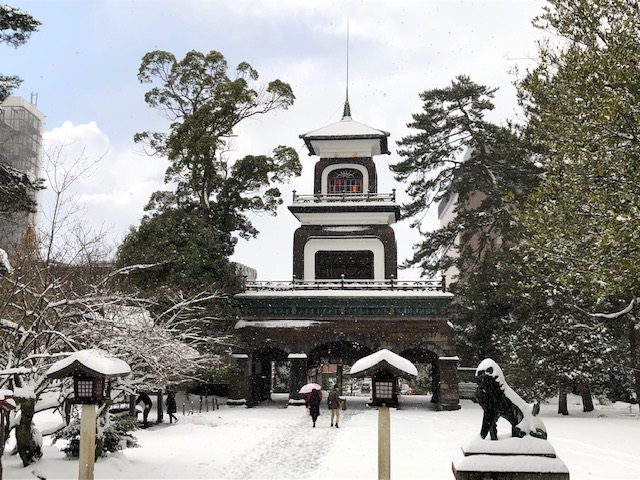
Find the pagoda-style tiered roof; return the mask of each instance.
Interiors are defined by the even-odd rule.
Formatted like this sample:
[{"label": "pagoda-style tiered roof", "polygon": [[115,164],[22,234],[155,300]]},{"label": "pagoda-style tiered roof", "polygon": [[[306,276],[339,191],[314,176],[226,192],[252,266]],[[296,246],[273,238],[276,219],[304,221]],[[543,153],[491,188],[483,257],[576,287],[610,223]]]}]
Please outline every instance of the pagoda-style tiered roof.
[{"label": "pagoda-style tiered roof", "polygon": [[376,129],[354,120],[349,116],[344,116],[340,121],[300,135],[307,145],[310,155],[317,155],[323,158],[371,157],[382,154],[390,154],[387,138],[391,133]]}]

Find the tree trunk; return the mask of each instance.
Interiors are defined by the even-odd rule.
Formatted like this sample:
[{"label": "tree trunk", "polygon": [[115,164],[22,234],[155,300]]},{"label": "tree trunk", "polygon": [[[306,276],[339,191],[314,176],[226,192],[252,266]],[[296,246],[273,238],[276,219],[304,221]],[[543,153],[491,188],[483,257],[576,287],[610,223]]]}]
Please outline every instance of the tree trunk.
[{"label": "tree trunk", "polygon": [[567,394],[566,388],[564,386],[560,386],[559,389],[558,412],[560,414],[564,415],[568,415]]},{"label": "tree trunk", "polygon": [[594,410],[594,406],[590,388],[590,385],[585,382],[580,384],[580,393],[582,398],[583,406],[583,412],[590,412]]},{"label": "tree trunk", "polygon": [[42,457],[42,451],[41,446],[35,441],[33,433],[33,419],[35,408],[36,398],[20,398],[18,401],[20,405],[21,416],[20,423],[16,428],[16,444],[19,455],[25,467],[38,460]]},{"label": "tree trunk", "polygon": [[634,378],[634,388],[637,400],[640,401],[640,356],[638,332],[636,329],[637,328],[633,317],[629,322],[629,333],[630,355],[631,365]]},{"label": "tree trunk", "polygon": [[109,411],[113,402],[111,398],[112,385],[110,381],[107,384],[102,409],[96,423],[96,427],[102,422],[102,434],[96,435],[95,452],[95,461],[105,453],[104,440],[104,432],[109,426],[111,419],[109,415]]}]

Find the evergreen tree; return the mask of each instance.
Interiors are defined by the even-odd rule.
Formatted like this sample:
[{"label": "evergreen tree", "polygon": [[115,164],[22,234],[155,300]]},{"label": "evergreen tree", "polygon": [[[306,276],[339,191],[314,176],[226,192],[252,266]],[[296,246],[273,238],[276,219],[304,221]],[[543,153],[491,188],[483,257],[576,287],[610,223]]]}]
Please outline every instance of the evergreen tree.
[{"label": "evergreen tree", "polygon": [[459,281],[450,287],[455,294],[452,315],[463,365],[474,365],[488,356],[500,361],[494,345],[502,320],[512,307],[503,290],[506,276],[498,281],[499,274],[508,275],[510,258],[504,248],[518,241],[518,227],[512,213],[521,206],[527,195],[538,182],[538,168],[534,165],[526,131],[509,124],[500,126],[486,120],[484,116],[494,108],[492,101],[495,90],[474,83],[467,76],[459,76],[447,87],[423,92],[420,96],[424,102],[423,111],[413,115],[413,121],[407,125],[417,132],[400,140],[402,161],[391,167],[398,181],[409,182],[408,192],[412,200],[405,208],[405,218],[414,218],[412,226],[420,228],[424,212],[435,203],[453,201],[455,217],[450,223],[433,231],[422,231],[423,238],[414,248],[414,255],[406,264],[420,266],[426,274],[435,274],[456,266],[459,273]]},{"label": "evergreen tree", "polygon": [[[0,4],[0,43],[5,43],[15,48],[20,46],[27,42],[32,32],[36,32],[41,23],[27,13],[17,8],[4,4]],[[0,104],[10,95],[12,90],[18,87],[22,81],[18,76],[0,74]]]},{"label": "evergreen tree", "polygon": [[[639,104],[640,98],[640,17],[637,3],[633,1],[599,0],[582,1],[552,0],[535,23],[561,42],[541,41],[539,51],[540,62],[519,84],[522,102],[527,111],[533,134],[547,154],[541,159],[545,170],[544,182],[519,217],[527,232],[525,242],[519,247],[533,265],[550,267],[542,273],[533,268],[529,272],[537,284],[562,292],[562,309],[570,311],[570,326],[577,333],[568,348],[585,363],[590,356],[602,359],[612,348],[628,347],[624,360],[599,367],[600,371],[614,372],[623,362],[628,372],[639,369],[637,346],[637,304],[640,273],[640,203],[636,188],[640,180]],[[604,340],[600,344],[584,343],[584,337],[596,333]],[[615,323],[625,324],[624,315],[636,323],[634,328],[619,328]],[[636,395],[640,395],[640,376],[636,375]],[[604,341],[605,334],[616,333],[616,339]]]},{"label": "evergreen tree", "polygon": [[14,214],[31,213],[36,212],[37,204],[30,194],[35,190],[39,190],[44,188],[42,179],[33,178],[27,173],[11,166],[7,162],[4,149],[0,141],[0,219]]},{"label": "evergreen tree", "polygon": [[[26,213],[35,212],[36,204],[30,195],[31,191],[43,188],[42,180],[33,178],[23,172],[9,165],[2,145],[9,140],[10,130],[6,130],[0,136],[0,218],[17,213]],[[41,23],[30,15],[23,11],[5,4],[0,4],[0,43],[5,43],[15,48],[25,44],[31,33],[37,30]],[[22,81],[18,76],[0,74],[0,105],[10,95],[13,90],[19,86]],[[0,113],[0,122],[3,117]]]},{"label": "evergreen tree", "polygon": [[171,196],[177,206],[194,206],[210,212],[211,219],[223,233],[230,235],[234,232],[247,239],[258,234],[245,213],[262,211],[274,214],[282,202],[280,190],[272,184],[286,182],[290,177],[301,173],[301,166],[296,150],[281,145],[275,149],[272,156],[250,155],[234,162],[229,159],[229,142],[235,127],[244,120],[291,106],[295,98],[289,85],[277,79],[264,86],[258,84],[258,74],[246,61],[238,65],[233,76],[229,75],[226,61],[223,55],[215,51],[206,54],[190,51],[180,62],[170,52],[154,51],[144,55],[137,78],[143,83],[157,84],[146,93],[145,100],[150,106],[159,109],[171,122],[169,133],[145,132],[136,134],[135,141],[147,143],[151,153],[167,157],[171,164],[166,172],[165,181],[178,185],[175,194]]},{"label": "evergreen tree", "polygon": [[[397,181],[408,182],[407,191],[412,200],[404,207],[404,218],[413,218],[412,227],[421,228],[424,212],[435,203],[452,199],[455,204],[455,220],[432,232],[420,230],[424,237],[414,248],[414,256],[405,263],[409,266],[419,265],[426,273],[442,272],[454,266],[464,275],[472,271],[488,252],[500,250],[503,243],[510,241],[514,230],[512,212],[522,203],[537,180],[538,171],[532,161],[532,155],[523,132],[511,125],[500,126],[485,120],[485,114],[494,108],[492,101],[495,90],[473,83],[468,76],[458,76],[448,87],[422,92],[420,96],[424,103],[422,112],[412,115],[413,121],[407,125],[416,132],[401,139],[399,154],[404,159],[391,167]],[[458,255],[447,255],[456,249]]]},{"label": "evergreen tree", "polygon": [[133,273],[128,277],[131,283],[142,290],[151,293],[162,288],[168,288],[196,294],[202,291],[234,292],[239,290],[241,284],[234,264],[229,261],[228,256],[230,252],[227,244],[220,241],[221,235],[210,218],[206,210],[195,209],[189,210],[172,208],[143,218],[139,227],[133,228],[119,248],[117,265],[121,267],[138,264],[156,265],[152,268],[147,268]]},{"label": "evergreen tree", "polygon": [[457,353],[461,360],[462,365],[476,366],[485,358],[491,358],[501,363],[509,356],[509,352],[498,345],[499,340],[511,331],[508,326],[514,303],[518,300],[508,293],[513,282],[517,282],[516,271],[511,264],[520,260],[509,250],[489,252],[471,273],[462,281],[455,283],[451,290],[454,294],[450,311],[453,327],[456,334]]}]

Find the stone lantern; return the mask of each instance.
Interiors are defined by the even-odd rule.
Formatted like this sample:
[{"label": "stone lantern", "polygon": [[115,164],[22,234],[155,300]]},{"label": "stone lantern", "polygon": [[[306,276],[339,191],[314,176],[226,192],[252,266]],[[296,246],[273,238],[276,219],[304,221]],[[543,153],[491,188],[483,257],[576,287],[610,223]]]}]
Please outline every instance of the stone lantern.
[{"label": "stone lantern", "polygon": [[390,442],[391,444],[389,406],[397,406],[397,377],[411,379],[417,377],[417,368],[408,360],[386,349],[382,349],[355,362],[350,371],[351,377],[372,377],[372,404],[378,407],[378,479],[390,480]]},{"label": "stone lantern", "polygon": [[61,379],[72,376],[74,383],[74,403],[83,404],[82,410],[80,430],[79,474],[79,480],[93,480],[94,475],[96,420],[96,409],[95,405],[104,399],[104,390],[105,380],[127,376],[132,372],[127,363],[101,350],[92,349],[75,352],[53,364],[46,373],[47,377],[51,379]]},{"label": "stone lantern", "polygon": [[393,407],[398,405],[397,384],[397,378],[414,379],[417,375],[417,369],[410,361],[388,350],[384,349],[360,359],[352,366],[350,373],[351,377],[357,378],[368,377],[372,377],[372,405],[377,406],[389,406]]}]

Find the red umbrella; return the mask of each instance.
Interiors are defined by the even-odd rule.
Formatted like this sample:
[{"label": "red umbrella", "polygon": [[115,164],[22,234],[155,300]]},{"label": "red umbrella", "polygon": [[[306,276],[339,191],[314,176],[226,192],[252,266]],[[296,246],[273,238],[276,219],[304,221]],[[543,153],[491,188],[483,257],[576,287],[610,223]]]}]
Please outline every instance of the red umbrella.
[{"label": "red umbrella", "polygon": [[321,386],[315,383],[309,383],[305,385],[299,390],[299,393],[310,393],[314,390],[321,390],[322,388]]}]

